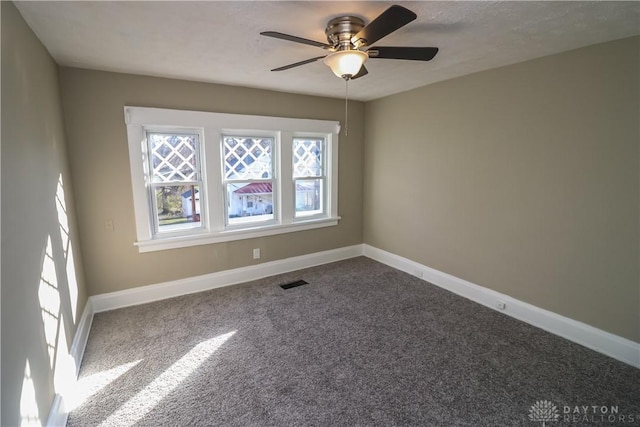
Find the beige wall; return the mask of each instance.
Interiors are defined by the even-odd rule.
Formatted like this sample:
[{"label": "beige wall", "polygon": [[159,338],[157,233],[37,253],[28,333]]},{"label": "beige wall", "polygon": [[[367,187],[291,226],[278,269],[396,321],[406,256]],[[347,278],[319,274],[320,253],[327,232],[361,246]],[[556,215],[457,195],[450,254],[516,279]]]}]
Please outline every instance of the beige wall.
[{"label": "beige wall", "polygon": [[[1,425],[6,426],[20,425],[22,416],[45,422],[54,395],[54,371],[48,354],[47,341],[51,344],[58,360],[67,352],[86,301],[82,263],[77,238],[73,197],[68,169],[56,64],[25,23],[12,2],[1,2],[2,70],[2,135],[2,297],[1,301],[2,323],[2,412]],[[32,382],[24,381],[26,363],[30,366]],[[56,194],[64,201],[66,212],[57,208]],[[45,335],[43,319],[53,330],[53,335]],[[26,396],[35,389],[35,402]],[[61,178],[64,189],[58,192],[58,183]],[[43,312],[45,308],[51,311],[51,316]],[[29,410],[21,413],[21,405]],[[47,251],[48,240],[52,243]]]},{"label": "beige wall", "polygon": [[452,80],[367,103],[365,110],[365,152],[364,241],[368,244],[635,341],[640,341],[639,212],[640,201],[639,168],[639,67],[640,37],[598,45]]},{"label": "beige wall", "polygon": [[[339,214],[342,218],[338,226],[276,236],[140,254],[134,244],[136,237],[126,132],[123,111],[125,105],[287,117],[321,119],[343,121],[344,102],[339,100],[228,86],[69,68],[61,68],[60,79],[69,145],[69,155],[74,183],[89,295],[110,292],[177,279],[200,275],[259,263],[252,259],[252,248],[261,248],[262,257],[259,261],[264,262],[362,243],[363,103],[350,102],[349,136],[340,135],[339,162]],[[104,224],[105,219],[114,219],[115,232],[105,231]]]}]

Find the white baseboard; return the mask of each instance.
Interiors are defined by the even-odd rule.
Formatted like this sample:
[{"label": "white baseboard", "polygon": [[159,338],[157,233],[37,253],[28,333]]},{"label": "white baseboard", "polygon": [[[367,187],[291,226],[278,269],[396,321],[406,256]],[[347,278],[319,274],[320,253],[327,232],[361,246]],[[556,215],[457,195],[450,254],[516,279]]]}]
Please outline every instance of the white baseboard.
[{"label": "white baseboard", "polygon": [[76,369],[76,377],[79,372],[81,366],[82,360],[88,339],[93,319],[94,313],[93,305],[91,299],[89,298],[86,303],[83,313],[78,324],[70,350],[70,355],[74,358]]},{"label": "white baseboard", "polygon": [[[364,244],[362,252],[365,256],[400,270],[419,277],[428,282],[500,312],[569,340],[640,369],[640,344],[594,327],[541,308],[426,266],[383,250]],[[505,310],[498,310],[496,305],[497,301],[505,302]]]},{"label": "white baseboard", "polygon": [[50,408],[49,415],[44,426],[49,427],[59,427],[66,426],[68,417],[68,412],[65,410],[62,395],[56,394]]},{"label": "white baseboard", "polygon": [[[428,282],[496,310],[495,301],[505,302],[506,308],[498,311],[636,367],[640,369],[640,344],[505,295],[366,244],[362,244],[316,253],[225,271],[105,294],[92,296],[88,299],[71,346],[70,353],[76,364],[76,376],[80,367],[91,327],[94,313],[135,305],[236,284],[310,267],[364,255],[372,259],[413,275],[417,275]],[[45,426],[54,427],[66,425],[68,413],[62,396],[56,393]],[[75,381],[76,377],[68,380]]]},{"label": "white baseboard", "polygon": [[[65,378],[66,384],[75,384],[79,372],[90,331],[94,313],[92,304],[89,298],[86,303],[74,336],[69,353],[74,362],[75,370],[69,378]],[[69,414],[65,404],[64,397],[56,392],[46,421],[45,426],[50,427],[57,427],[66,426],[67,420]]]},{"label": "white baseboard", "polygon": [[301,269],[355,257],[362,255],[362,244],[305,255],[229,270],[188,278],[124,290],[111,293],[95,295],[90,297],[93,309],[96,313],[134,305],[142,304],[160,300],[250,281]]}]

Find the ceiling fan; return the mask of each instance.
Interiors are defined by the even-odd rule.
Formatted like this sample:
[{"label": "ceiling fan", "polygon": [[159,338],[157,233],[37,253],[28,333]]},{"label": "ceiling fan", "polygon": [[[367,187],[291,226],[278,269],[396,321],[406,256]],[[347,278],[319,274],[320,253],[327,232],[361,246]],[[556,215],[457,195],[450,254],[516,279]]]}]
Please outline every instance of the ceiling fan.
[{"label": "ceiling fan", "polygon": [[325,31],[328,43],[320,42],[274,31],[260,32],[261,35],[322,48],[330,52],[329,54],[312,58],[273,69],[270,71],[282,71],[321,60],[329,66],[336,76],[349,80],[359,78],[369,73],[363,64],[368,58],[383,59],[399,59],[419,61],[428,61],[434,58],[438,51],[438,47],[372,47],[374,43],[416,19],[417,15],[408,9],[398,5],[393,5],[386,10],[366,26],[362,19],[354,16],[341,16],[330,20],[327,24]]}]

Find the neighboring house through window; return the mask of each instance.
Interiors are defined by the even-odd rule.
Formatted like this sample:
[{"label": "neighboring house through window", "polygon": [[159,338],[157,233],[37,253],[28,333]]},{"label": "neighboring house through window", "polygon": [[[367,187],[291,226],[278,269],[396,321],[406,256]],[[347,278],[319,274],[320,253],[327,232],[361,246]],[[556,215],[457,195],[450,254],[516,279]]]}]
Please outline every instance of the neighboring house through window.
[{"label": "neighboring house through window", "polygon": [[142,252],[256,237],[337,225],[337,198],[338,122],[307,119],[295,119],[135,107],[125,107],[136,223],[137,245]]}]

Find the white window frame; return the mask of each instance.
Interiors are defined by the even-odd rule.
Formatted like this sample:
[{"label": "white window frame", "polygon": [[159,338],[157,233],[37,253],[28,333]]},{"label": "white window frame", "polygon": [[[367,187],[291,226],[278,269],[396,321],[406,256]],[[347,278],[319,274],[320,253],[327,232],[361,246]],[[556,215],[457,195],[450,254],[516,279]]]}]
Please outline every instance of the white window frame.
[{"label": "white window frame", "polygon": [[[335,121],[273,117],[125,106],[124,113],[127,130],[137,240],[135,244],[141,252],[146,252],[260,237],[337,225],[340,218],[338,214],[338,139],[340,124]],[[200,163],[203,185],[201,189],[201,208],[206,214],[201,217],[202,228],[186,230],[182,233],[167,233],[155,234],[147,187],[148,163],[145,158],[146,146],[146,131],[198,132],[200,136]],[[275,137],[274,170],[274,221],[250,223],[243,227],[227,226],[225,200],[222,183],[222,136],[238,134]],[[294,137],[321,137],[325,139],[324,149],[326,185],[324,191],[324,213],[311,217],[295,217],[295,191],[292,150]]]}]

